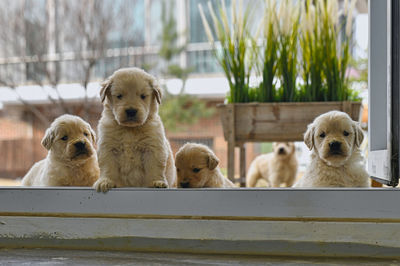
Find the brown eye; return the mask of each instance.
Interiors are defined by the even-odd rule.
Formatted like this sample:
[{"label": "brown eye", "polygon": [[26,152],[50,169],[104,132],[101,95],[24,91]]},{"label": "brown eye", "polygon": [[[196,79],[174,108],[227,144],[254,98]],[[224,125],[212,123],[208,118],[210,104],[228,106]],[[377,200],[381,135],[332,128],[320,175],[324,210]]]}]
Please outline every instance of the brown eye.
[{"label": "brown eye", "polygon": [[118,94],[116,97],[119,99],[122,99],[123,95],[122,97],[122,94]]},{"label": "brown eye", "polygon": [[88,134],[89,133],[84,132],[84,136],[86,136],[87,138]]},{"label": "brown eye", "polygon": [[323,131],[319,136],[322,138],[324,138],[326,135]]},{"label": "brown eye", "polygon": [[349,132],[345,131],[343,133],[344,136],[349,136]]},{"label": "brown eye", "polygon": [[68,140],[68,135],[67,137],[66,135],[62,137],[61,140],[65,141]]},{"label": "brown eye", "polygon": [[142,94],[141,95],[141,99],[143,99],[143,101],[146,97],[146,95]]},{"label": "brown eye", "polygon": [[201,172],[199,171],[202,169],[197,168],[193,168],[192,172],[193,171],[195,173]]}]

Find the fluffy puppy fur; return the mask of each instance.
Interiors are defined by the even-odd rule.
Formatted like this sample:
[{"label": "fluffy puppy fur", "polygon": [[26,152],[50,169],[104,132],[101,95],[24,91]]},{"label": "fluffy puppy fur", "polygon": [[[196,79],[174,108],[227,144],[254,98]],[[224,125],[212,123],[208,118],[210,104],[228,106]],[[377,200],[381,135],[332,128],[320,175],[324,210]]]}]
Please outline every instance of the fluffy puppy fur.
[{"label": "fluffy puppy fur", "polygon": [[154,78],[143,70],[136,68],[124,68],[116,71],[103,83],[100,95],[104,107],[98,127],[99,140],[98,145],[98,153],[100,169],[100,177],[94,185],[95,190],[105,192],[114,187],[147,187],[166,188],[176,186],[176,175],[173,157],[170,145],[165,135],[163,124],[158,114],[158,107],[161,102],[162,93]]},{"label": "fluffy puppy fur", "polygon": [[218,166],[219,160],[213,152],[206,145],[192,143],[188,143],[181,147],[176,154],[175,163],[177,169],[178,183],[178,187],[183,188],[226,188],[235,187],[235,185],[228,179],[223,176]]},{"label": "fluffy puppy fur", "polygon": [[46,131],[44,138],[42,140],[42,144],[48,151],[47,157],[43,160],[36,163],[25,176],[22,181],[22,186],[92,186],[99,176],[99,170],[96,153],[93,146],[96,140],[95,134],[89,124],[77,116],[69,115],[62,115],[56,119]]},{"label": "fluffy puppy fur", "polygon": [[305,143],[312,152],[311,157],[311,161],[304,175],[295,185],[295,187],[369,187],[369,176],[365,168],[364,159],[361,154],[359,147],[364,138],[362,130],[358,123],[352,121],[350,117],[345,113],[337,111],[332,111],[321,115],[315,119],[313,123],[309,125],[304,137]]},{"label": "fluffy puppy fur", "polygon": [[291,187],[293,184],[296,177],[297,169],[298,165],[295,153],[295,145],[291,142],[273,142],[273,152],[271,153],[260,155],[253,160],[246,176],[246,186],[249,187],[263,186],[270,187],[280,187],[282,184],[287,187]]}]

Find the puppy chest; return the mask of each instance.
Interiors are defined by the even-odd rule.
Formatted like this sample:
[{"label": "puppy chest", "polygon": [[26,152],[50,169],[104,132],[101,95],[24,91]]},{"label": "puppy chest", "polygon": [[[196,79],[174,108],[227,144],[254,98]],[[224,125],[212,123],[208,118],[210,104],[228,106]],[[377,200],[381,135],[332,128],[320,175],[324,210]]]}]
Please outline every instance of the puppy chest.
[{"label": "puppy chest", "polygon": [[126,178],[133,181],[133,180],[140,179],[144,176],[144,155],[146,151],[143,147],[139,146],[127,145],[121,145],[117,148],[112,149],[112,153],[116,156],[116,163],[118,164],[118,168],[121,176],[121,178]]}]

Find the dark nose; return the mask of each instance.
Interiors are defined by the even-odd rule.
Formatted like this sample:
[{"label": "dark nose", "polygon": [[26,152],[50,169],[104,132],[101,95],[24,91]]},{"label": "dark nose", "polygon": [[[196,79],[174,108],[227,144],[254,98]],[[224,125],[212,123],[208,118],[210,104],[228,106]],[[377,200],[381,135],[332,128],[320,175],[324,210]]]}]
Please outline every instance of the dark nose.
[{"label": "dark nose", "polygon": [[332,141],[334,142],[330,142],[329,145],[331,151],[340,151],[341,147],[341,143],[337,141]]},{"label": "dark nose", "polygon": [[79,150],[84,150],[85,148],[85,142],[77,142],[73,144],[75,145],[74,146]]},{"label": "dark nose", "polygon": [[128,118],[131,118],[135,117],[137,113],[137,109],[126,109],[126,111],[125,111]]},{"label": "dark nose", "polygon": [[181,182],[180,185],[180,187],[184,188],[188,188],[189,186],[189,182]]},{"label": "dark nose", "polygon": [[278,151],[279,153],[280,154],[284,154],[285,153],[285,149],[281,147],[281,149],[280,147]]}]

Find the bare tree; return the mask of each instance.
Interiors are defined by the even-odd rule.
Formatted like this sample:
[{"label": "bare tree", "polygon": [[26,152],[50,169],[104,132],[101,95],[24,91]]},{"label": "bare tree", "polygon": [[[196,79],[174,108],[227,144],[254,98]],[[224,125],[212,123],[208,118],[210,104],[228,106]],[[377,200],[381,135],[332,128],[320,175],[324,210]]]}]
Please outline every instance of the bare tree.
[{"label": "bare tree", "polygon": [[[110,49],[133,46],[135,33],[133,27],[132,11],[135,6],[136,0],[116,1],[120,4],[109,1],[88,0],[84,1],[54,0],[47,0],[45,6],[36,5],[33,1],[25,0],[0,2],[0,85],[8,87],[14,90],[19,100],[45,125],[49,123],[50,118],[34,105],[27,101],[19,94],[17,87],[22,84],[31,84],[38,85],[46,96],[49,102],[58,107],[55,115],[74,112],[63,99],[58,88],[59,84],[63,82],[79,82],[84,90],[85,96],[82,102],[83,116],[87,119],[91,104],[88,97],[88,86],[93,77],[93,73],[97,64],[106,57]],[[117,46],[113,45],[117,42]]]},{"label": "bare tree", "polygon": [[[24,104],[45,124],[49,123],[48,118],[37,108],[24,99],[17,89],[18,85],[26,79],[21,76],[29,76],[32,72],[32,66],[37,66],[34,77],[35,83],[41,85],[43,79],[36,79],[43,70],[40,62],[44,54],[46,54],[46,35],[43,30],[45,25],[44,18],[36,15],[41,12],[36,8],[31,7],[24,1],[20,0],[11,3],[1,2],[0,15],[0,45],[1,49],[0,54],[2,58],[2,68],[0,74],[0,85],[8,87],[14,90],[19,100]],[[25,10],[31,8],[31,16],[26,16]],[[50,94],[46,94],[49,100],[54,101]]]},{"label": "bare tree", "polygon": [[[82,53],[77,54],[76,60],[75,77],[80,83],[85,91],[85,97],[83,102],[84,114],[86,117],[91,104],[88,100],[88,85],[92,78],[94,69],[97,63],[101,60],[108,57],[107,53],[112,51],[111,49],[116,47],[120,48],[124,46],[126,55],[127,48],[135,45],[134,39],[135,31],[133,27],[134,22],[133,20],[132,11],[135,7],[136,1],[102,1],[90,0],[77,2],[64,0],[64,15],[67,27],[63,32],[66,32],[66,44],[70,46],[76,51],[85,51]],[[125,66],[120,61],[118,67]]]}]

